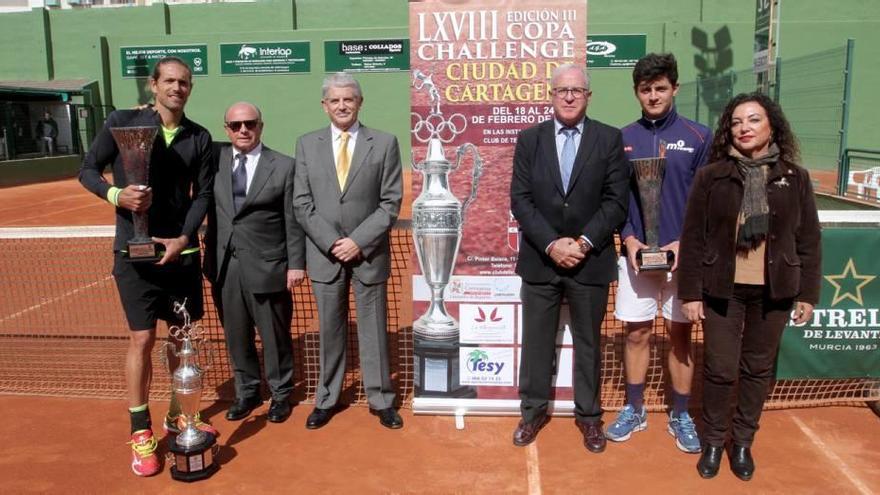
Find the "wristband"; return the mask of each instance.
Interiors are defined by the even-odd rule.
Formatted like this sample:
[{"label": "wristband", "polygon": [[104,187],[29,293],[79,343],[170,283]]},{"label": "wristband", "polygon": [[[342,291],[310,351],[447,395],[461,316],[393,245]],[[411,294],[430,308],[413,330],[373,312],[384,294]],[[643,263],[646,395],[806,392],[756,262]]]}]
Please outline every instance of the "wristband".
[{"label": "wristband", "polygon": [[107,193],[107,198],[108,202],[109,202],[115,206],[118,206],[118,198],[123,189],[116,187],[111,187]]}]

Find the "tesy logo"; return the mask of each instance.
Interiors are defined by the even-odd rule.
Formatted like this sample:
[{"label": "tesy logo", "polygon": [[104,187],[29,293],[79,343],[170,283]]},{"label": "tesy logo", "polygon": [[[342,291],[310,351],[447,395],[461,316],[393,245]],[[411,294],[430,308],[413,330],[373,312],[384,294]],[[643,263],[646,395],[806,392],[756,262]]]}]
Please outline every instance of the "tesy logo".
[{"label": "tesy logo", "polygon": [[499,374],[504,366],[504,362],[490,362],[488,354],[484,351],[480,349],[475,349],[468,354],[467,366],[470,371],[495,375]]},{"label": "tesy logo", "polygon": [[606,41],[589,41],[586,48],[588,55],[609,55],[613,54],[617,50],[617,46],[610,42]]}]

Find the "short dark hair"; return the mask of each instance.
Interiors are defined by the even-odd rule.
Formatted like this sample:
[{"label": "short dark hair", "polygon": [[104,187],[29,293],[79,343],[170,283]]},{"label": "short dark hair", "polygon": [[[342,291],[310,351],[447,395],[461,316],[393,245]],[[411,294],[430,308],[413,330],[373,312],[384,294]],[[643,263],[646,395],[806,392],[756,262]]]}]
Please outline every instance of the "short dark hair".
[{"label": "short dark hair", "polygon": [[160,76],[160,72],[161,66],[168,64],[177,64],[182,66],[186,68],[191,80],[192,76],[192,71],[188,64],[185,61],[178,57],[172,56],[166,56],[157,61],[153,69],[152,73],[150,77],[153,81],[158,81]]},{"label": "short dark hair", "polygon": [[732,114],[737,107],[745,103],[752,102],[759,104],[766,112],[770,125],[772,134],[771,141],[776,144],[779,149],[779,156],[782,161],[793,164],[797,164],[799,160],[799,144],[780,106],[765,94],[758,92],[739,94],[729,101],[719,118],[717,127],[712,142],[709,161],[713,162],[725,159],[729,154],[730,148],[733,144],[732,133]]},{"label": "short dark hair", "polygon": [[632,72],[633,83],[633,87],[636,88],[643,82],[653,81],[661,77],[665,76],[674,87],[677,83],[678,77],[677,62],[673,54],[669,53],[661,54],[651,53],[638,60]]}]

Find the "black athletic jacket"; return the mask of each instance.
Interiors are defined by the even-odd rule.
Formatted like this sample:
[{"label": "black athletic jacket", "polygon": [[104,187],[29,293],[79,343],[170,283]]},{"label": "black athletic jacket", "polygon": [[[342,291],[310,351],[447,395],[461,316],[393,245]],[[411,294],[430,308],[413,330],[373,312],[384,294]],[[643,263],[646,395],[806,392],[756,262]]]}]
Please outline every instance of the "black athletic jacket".
[{"label": "black athletic jacket", "polygon": [[[149,168],[149,183],[153,191],[153,198],[149,213],[149,234],[156,237],[172,238],[185,234],[189,237],[189,247],[199,247],[197,232],[205,217],[211,198],[213,186],[212,159],[212,138],[207,130],[184,116],[180,124],[181,128],[168,148],[160,129],[154,141]],[[117,147],[110,131],[110,127],[161,125],[161,117],[152,107],[140,110],[119,110],[111,113],[86,156],[79,174],[79,179],[85,188],[105,200],[111,186],[123,188],[128,184]],[[126,249],[126,242],[134,236],[131,211],[116,207],[116,234],[113,249],[117,251]],[[107,183],[102,174],[108,163],[112,166],[113,184]]]}]

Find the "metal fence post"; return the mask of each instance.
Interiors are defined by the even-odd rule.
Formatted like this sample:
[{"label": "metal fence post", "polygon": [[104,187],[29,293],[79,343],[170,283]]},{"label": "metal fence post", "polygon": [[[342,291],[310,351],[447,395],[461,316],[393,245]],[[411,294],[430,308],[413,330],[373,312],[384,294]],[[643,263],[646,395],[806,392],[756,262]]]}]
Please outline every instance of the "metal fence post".
[{"label": "metal fence post", "polygon": [[780,105],[780,99],[781,91],[780,89],[782,77],[781,78],[782,72],[781,66],[782,64],[782,59],[777,57],[775,67],[775,73],[773,89],[773,98],[776,103]]},{"label": "metal fence post", "polygon": [[844,92],[842,104],[842,108],[841,125],[839,133],[838,172],[838,195],[844,196],[847,190],[848,174],[848,164],[844,159],[847,146],[847,135],[848,131],[853,63],[854,39],[849,37],[846,46],[846,62],[844,74]]}]

